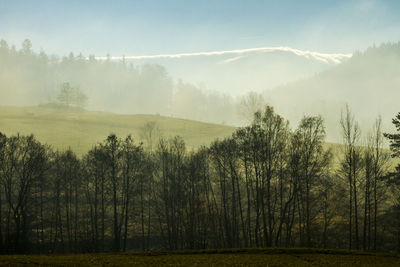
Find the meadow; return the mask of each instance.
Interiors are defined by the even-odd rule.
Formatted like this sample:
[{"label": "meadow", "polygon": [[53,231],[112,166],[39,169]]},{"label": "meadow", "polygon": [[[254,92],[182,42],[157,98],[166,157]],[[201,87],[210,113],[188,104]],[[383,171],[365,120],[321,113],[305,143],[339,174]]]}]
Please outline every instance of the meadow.
[{"label": "meadow", "polygon": [[194,121],[157,115],[126,115],[103,112],[99,112],[71,109],[64,109],[48,107],[0,107],[0,132],[10,135],[19,133],[23,135],[28,135],[33,133],[39,141],[46,143],[59,150],[63,150],[70,148],[79,155],[83,155],[96,144],[102,141],[111,133],[115,133],[117,136],[124,137],[131,133],[135,141],[141,141],[141,130],[145,123],[150,122],[155,122],[159,130],[159,135],[166,138],[172,137],[178,135],[184,139],[189,149],[196,148],[202,145],[208,145],[217,138],[229,137],[236,127]]},{"label": "meadow", "polygon": [[[189,150],[195,149],[201,146],[208,146],[217,139],[222,139],[230,136],[237,128],[233,126],[219,124],[207,123],[191,120],[158,115],[140,114],[129,115],[106,112],[89,111],[81,109],[70,108],[66,109],[56,105],[45,105],[41,106],[20,107],[14,106],[0,106],[0,132],[9,135],[14,135],[18,133],[22,135],[27,135],[34,134],[39,141],[48,145],[57,150],[63,151],[69,148],[81,157],[95,145],[103,141],[110,133],[114,133],[120,137],[126,137],[130,133],[136,142],[145,142],[141,134],[144,125],[150,122],[154,122],[157,128],[156,137],[156,141],[159,137],[168,138],[176,136],[182,137],[185,142],[186,146]],[[331,150],[334,155],[338,155],[343,151],[343,146],[336,143],[324,142],[324,147]],[[334,167],[340,160],[339,156],[333,156]],[[391,164],[393,168],[400,162],[394,158]]]},{"label": "meadow", "polygon": [[400,266],[400,255],[392,253],[384,253],[322,249],[287,249],[269,248],[267,249],[232,249],[210,250],[136,252],[116,253],[53,255],[4,255],[0,256],[0,266],[26,266],[30,265],[49,266],[142,266]]}]

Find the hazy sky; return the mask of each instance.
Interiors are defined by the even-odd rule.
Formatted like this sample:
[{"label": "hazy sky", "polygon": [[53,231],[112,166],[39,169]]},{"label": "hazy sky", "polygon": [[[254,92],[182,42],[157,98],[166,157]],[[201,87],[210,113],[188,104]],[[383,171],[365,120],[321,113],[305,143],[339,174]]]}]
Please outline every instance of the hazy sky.
[{"label": "hazy sky", "polygon": [[184,0],[180,1],[116,1],[89,1],[13,0],[0,0],[0,38],[19,46],[23,39],[28,38],[32,40],[35,51],[42,49],[49,53],[64,55],[70,52],[103,56],[109,53],[114,56],[125,55],[129,56],[226,50],[270,46],[287,46],[299,49],[316,51],[326,53],[350,53],[357,49],[364,49],[374,43],[378,44],[389,41],[396,42],[400,40],[400,1],[357,0],[335,1],[324,0],[316,1],[253,1],[215,0],[193,1]]}]

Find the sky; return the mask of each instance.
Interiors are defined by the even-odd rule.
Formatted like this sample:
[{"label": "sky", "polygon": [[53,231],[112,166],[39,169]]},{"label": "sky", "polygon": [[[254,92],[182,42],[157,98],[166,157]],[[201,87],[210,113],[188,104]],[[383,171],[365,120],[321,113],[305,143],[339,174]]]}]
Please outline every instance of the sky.
[{"label": "sky", "polygon": [[357,50],[363,50],[372,45],[384,42],[398,42],[400,38],[400,1],[357,0],[335,1],[324,0],[318,1],[295,1],[207,0],[200,1],[178,0],[143,1],[105,0],[66,1],[36,0],[0,0],[0,38],[18,47],[26,37],[32,41],[34,50],[62,56],[70,52],[88,55],[104,56],[108,54],[115,56],[140,56],[164,54],[174,54],[283,46],[308,51],[314,51],[322,53],[352,53]]}]

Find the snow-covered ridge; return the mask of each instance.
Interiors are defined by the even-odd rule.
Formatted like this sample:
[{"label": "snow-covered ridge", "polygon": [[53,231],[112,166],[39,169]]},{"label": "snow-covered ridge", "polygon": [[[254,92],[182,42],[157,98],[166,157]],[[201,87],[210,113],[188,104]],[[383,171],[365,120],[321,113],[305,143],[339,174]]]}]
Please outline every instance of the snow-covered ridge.
[{"label": "snow-covered ridge", "polygon": [[344,60],[350,58],[353,54],[331,53],[323,53],[312,51],[306,51],[292,48],[288,47],[281,46],[279,47],[267,47],[253,48],[230,50],[219,51],[199,52],[188,53],[168,54],[148,55],[136,56],[123,56],[101,57],[96,57],[96,59],[103,60],[109,59],[113,60],[132,59],[130,60],[138,59],[136,60],[145,59],[173,58],[192,57],[204,56],[227,55],[238,55],[254,53],[282,52],[288,52],[293,54],[307,58],[312,58],[325,63],[340,63]]}]

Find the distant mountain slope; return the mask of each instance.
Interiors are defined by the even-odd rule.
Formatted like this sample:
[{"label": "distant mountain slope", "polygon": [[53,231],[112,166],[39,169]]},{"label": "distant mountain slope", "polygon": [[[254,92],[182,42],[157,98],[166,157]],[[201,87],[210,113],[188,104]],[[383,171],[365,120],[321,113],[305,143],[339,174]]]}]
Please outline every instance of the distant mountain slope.
[{"label": "distant mountain slope", "polygon": [[341,141],[339,123],[341,110],[347,102],[354,112],[364,131],[368,129],[379,114],[382,116],[384,129],[388,130],[392,129],[391,120],[400,110],[400,43],[395,44],[385,44],[378,47],[372,47],[361,53],[355,53],[351,59],[333,68],[309,78],[283,86],[265,92],[265,96],[272,105],[276,107],[277,112],[290,120],[293,126],[305,114],[321,114],[326,120],[328,140],[335,142]]},{"label": "distant mountain slope", "polygon": [[76,152],[81,155],[88,151],[92,146],[106,138],[108,134],[115,133],[119,136],[124,137],[130,133],[136,141],[140,141],[141,135],[141,129],[146,122],[154,121],[158,127],[160,135],[167,138],[177,135],[183,137],[188,148],[196,148],[202,145],[207,145],[215,139],[228,136],[234,131],[234,127],[221,125],[204,123],[176,118],[153,115],[123,115],[108,113],[81,111],[81,112],[39,107],[0,107],[0,131],[8,135],[18,133],[25,134],[29,134],[33,133],[40,141],[47,143],[58,149],[65,149],[70,147]]},{"label": "distant mountain slope", "polygon": [[335,54],[322,54],[314,52],[304,51],[294,49],[286,47],[273,47],[269,48],[260,48],[228,51],[224,51],[168,55],[148,56],[127,58],[128,61],[138,65],[150,63],[151,64],[159,64],[165,67],[170,75],[175,79],[182,79],[186,82],[203,85],[208,89],[228,94],[232,96],[240,95],[250,90],[259,91],[274,87],[308,77],[330,68],[338,63],[346,61],[349,55]]}]

